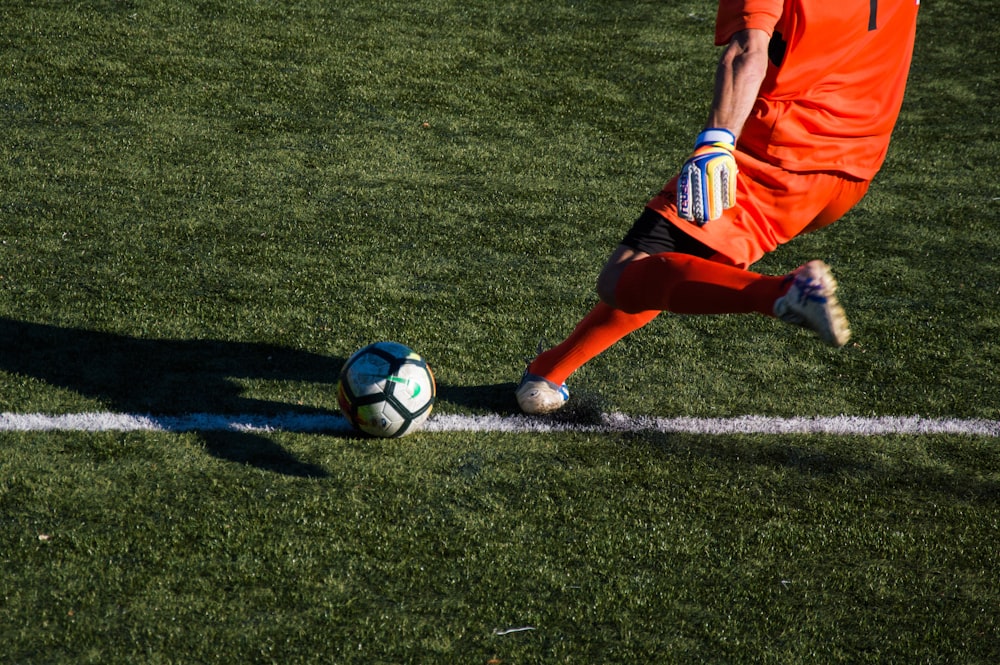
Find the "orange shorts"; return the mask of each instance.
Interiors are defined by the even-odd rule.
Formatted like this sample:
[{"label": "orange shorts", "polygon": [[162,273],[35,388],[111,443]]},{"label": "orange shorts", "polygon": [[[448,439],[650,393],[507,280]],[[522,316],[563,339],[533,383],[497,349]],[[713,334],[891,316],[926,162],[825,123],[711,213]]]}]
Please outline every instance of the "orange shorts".
[{"label": "orange shorts", "polygon": [[675,225],[680,231],[717,252],[714,260],[746,268],[780,245],[801,234],[819,229],[839,219],[863,198],[871,182],[832,172],[795,173],[762,161],[738,150],[735,154],[738,166],[736,205],[719,218],[701,226],[680,218],[676,211],[676,176],[646,205]]}]

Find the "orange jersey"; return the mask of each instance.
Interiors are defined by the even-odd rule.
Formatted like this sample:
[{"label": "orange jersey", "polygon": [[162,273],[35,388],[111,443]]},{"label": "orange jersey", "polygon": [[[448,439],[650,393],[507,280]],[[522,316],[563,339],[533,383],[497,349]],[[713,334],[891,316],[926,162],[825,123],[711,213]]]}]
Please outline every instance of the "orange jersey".
[{"label": "orange jersey", "polygon": [[833,222],[859,201],[885,158],[891,133],[900,109],[912,53],[918,0],[720,0],[716,28],[716,42],[727,45],[736,31],[757,28],[771,35],[770,62],[755,105],[737,142],[737,204],[703,227],[679,218],[676,207],[676,176],[647,205],[689,235],[719,253],[715,259],[745,268],[791,238]]},{"label": "orange jersey", "polygon": [[901,105],[912,53],[919,0],[719,0],[715,38],[717,45],[727,45],[735,32],[745,29],[760,29],[771,35],[770,63],[756,103],[739,139],[738,148],[791,172],[828,171],[870,180],[882,165]]}]

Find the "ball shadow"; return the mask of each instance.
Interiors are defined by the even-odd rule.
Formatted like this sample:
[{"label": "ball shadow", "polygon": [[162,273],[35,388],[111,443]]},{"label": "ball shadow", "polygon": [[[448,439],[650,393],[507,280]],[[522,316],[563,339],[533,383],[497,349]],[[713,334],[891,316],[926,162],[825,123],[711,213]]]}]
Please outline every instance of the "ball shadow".
[{"label": "ball shadow", "polygon": [[[291,413],[334,414],[327,409],[245,397],[237,379],[257,379],[278,381],[330,383],[331,394],[344,359],[269,344],[208,340],[143,339],[110,333],[0,318],[0,371],[30,377],[99,401],[113,411],[158,415],[213,412],[221,413],[274,415]],[[328,475],[321,467],[301,461],[266,436],[251,432],[199,432],[207,452],[219,458],[292,476],[317,477]]]}]

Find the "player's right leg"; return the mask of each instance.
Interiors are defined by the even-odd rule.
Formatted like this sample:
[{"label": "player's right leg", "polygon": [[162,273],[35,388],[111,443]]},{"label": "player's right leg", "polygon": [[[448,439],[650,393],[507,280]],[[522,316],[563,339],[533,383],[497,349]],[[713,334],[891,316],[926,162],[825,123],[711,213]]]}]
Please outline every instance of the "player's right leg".
[{"label": "player's right leg", "polygon": [[526,370],[515,392],[516,399],[520,408],[524,413],[532,415],[540,415],[553,412],[561,408],[569,398],[569,392],[565,383],[559,384],[552,382],[537,374],[533,374]]}]

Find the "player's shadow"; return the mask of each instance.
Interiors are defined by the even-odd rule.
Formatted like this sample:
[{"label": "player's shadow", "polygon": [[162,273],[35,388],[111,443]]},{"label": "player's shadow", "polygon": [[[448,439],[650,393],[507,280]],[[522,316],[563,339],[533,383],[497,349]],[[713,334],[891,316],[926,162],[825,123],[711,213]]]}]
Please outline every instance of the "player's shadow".
[{"label": "player's shadow", "polygon": [[[344,360],[268,344],[203,340],[144,339],[83,329],[17,321],[0,317],[0,370],[40,380],[99,401],[107,409],[122,412],[156,415],[203,413],[274,415],[291,413],[306,414],[331,414],[327,409],[245,397],[238,379],[257,379],[275,381],[329,383],[332,403],[334,386]],[[293,476],[314,477],[328,475],[321,467],[302,461],[263,434],[237,431],[198,432],[208,452],[213,456]]]},{"label": "player's shadow", "polygon": [[443,402],[502,415],[507,415],[519,412],[514,394],[516,386],[513,382],[472,386],[450,385],[437,382],[437,402]]}]

